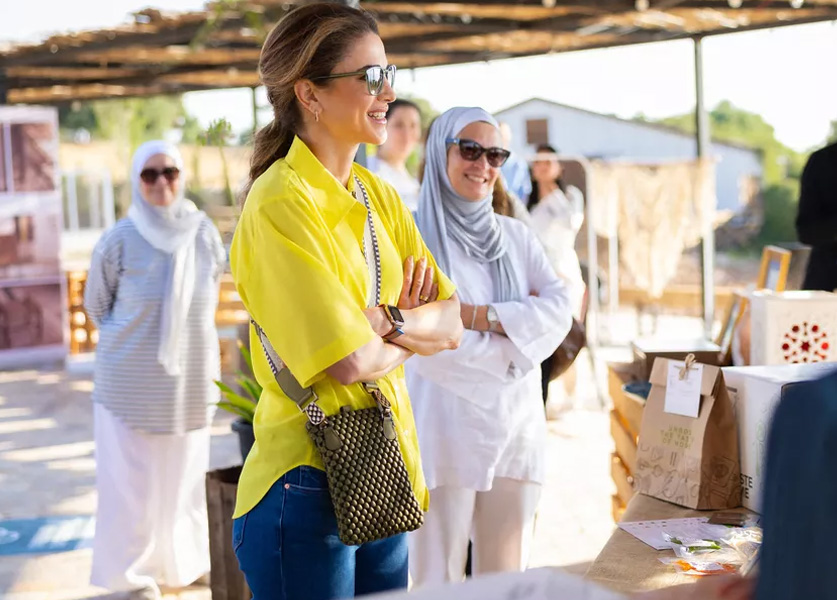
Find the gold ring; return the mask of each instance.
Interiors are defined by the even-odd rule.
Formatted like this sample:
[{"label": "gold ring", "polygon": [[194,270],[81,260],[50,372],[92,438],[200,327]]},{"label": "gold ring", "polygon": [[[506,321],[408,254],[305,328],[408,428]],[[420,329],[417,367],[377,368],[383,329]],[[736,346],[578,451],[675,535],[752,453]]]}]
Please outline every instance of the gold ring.
[{"label": "gold ring", "polygon": [[420,298],[419,299],[424,302],[428,302],[430,297],[422,295],[418,297]]}]

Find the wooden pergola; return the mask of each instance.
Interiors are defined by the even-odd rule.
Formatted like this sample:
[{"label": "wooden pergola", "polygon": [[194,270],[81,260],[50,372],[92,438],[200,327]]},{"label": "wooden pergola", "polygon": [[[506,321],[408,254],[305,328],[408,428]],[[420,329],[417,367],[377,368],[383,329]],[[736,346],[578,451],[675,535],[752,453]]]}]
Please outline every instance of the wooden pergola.
[{"label": "wooden pergola", "polygon": [[[696,38],[725,33],[837,19],[837,0],[557,0],[407,1],[371,0],[359,4],[377,15],[390,60],[402,69],[500,59],[686,38]],[[149,9],[136,13],[132,23],[109,29],[53,36],[40,43],[0,47],[0,104],[55,104],[76,100],[153,95],[201,90],[258,86],[257,64],[263,35],[294,5],[292,0],[226,0],[208,3],[203,11],[175,14]]]},{"label": "wooden pergola", "polygon": [[[696,92],[696,157],[706,157],[710,146],[708,120],[703,97],[702,39],[712,35],[837,20],[837,0],[409,0],[336,0],[362,7],[376,14],[390,62],[402,69],[475,62],[682,39],[694,39]],[[259,86],[257,67],[262,40],[273,25],[300,0],[220,0],[208,2],[203,11],[176,14],[148,8],[135,14],[132,23],[109,29],[53,36],[40,43],[0,47],[0,104],[64,104],[72,101],[182,93],[192,91]],[[709,221],[702,224],[702,289],[704,328],[710,334],[714,318],[714,232]],[[592,218],[587,219],[590,262],[597,260]],[[598,313],[596,282],[591,278],[591,313]]]}]

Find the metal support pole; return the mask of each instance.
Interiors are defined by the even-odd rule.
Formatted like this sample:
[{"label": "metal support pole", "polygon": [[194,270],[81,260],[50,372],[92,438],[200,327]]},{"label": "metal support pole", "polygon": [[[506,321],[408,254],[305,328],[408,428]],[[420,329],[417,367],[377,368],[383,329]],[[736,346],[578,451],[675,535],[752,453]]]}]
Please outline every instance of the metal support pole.
[{"label": "metal support pole", "polygon": [[67,214],[68,220],[68,229],[71,231],[79,231],[79,222],[76,171],[70,171],[66,173]]},{"label": "metal support pole", "polygon": [[[714,215],[715,202],[711,202],[711,206],[704,206],[704,217],[702,225],[701,257],[702,308],[704,323],[704,334],[711,339],[715,308],[714,263],[715,256]],[[699,161],[711,160],[711,145],[708,116],[706,109],[704,95],[704,84],[702,38],[696,37],[694,41],[694,55],[696,94],[696,152]]]},{"label": "metal support pole", "polygon": [[110,228],[115,222],[115,206],[113,186],[109,169],[102,169],[102,178],[103,218],[103,228]]}]

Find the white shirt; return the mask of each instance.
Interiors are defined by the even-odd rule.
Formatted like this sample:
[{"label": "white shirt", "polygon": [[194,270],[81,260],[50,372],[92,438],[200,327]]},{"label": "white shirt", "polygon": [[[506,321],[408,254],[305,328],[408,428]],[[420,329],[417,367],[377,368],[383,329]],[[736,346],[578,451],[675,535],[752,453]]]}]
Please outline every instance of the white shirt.
[{"label": "white shirt", "polygon": [[195,289],[182,335],[179,355],[180,375],[169,375],[158,359],[163,299],[174,257],[154,248],[141,236],[132,218],[121,219],[101,237],[94,250],[85,290],[85,309],[100,331],[95,360],[93,401],[104,406],[129,428],[149,433],[176,434],[206,427],[211,424],[220,393],[212,381],[220,378],[220,360],[218,336],[215,325],[219,281],[226,263],[226,254],[218,231],[207,216],[198,229],[195,242]]},{"label": "white shirt", "polygon": [[531,225],[544,246],[551,263],[560,276],[564,277],[569,285],[573,312],[577,317],[580,313],[584,292],[584,285],[578,257],[575,248],[576,238],[584,219],[584,202],[582,192],[574,186],[568,186],[566,195],[559,189],[554,190],[530,209]]},{"label": "white shirt", "polygon": [[374,158],[369,160],[369,168],[382,179],[393,186],[402,200],[407,206],[409,210],[413,213],[417,210],[420,185],[417,179],[411,176],[408,172],[399,170],[393,167],[385,161],[375,156]]},{"label": "white shirt", "polygon": [[525,224],[507,217],[498,216],[521,288],[536,293],[514,302],[495,303],[489,266],[472,260],[457,244],[451,244],[451,278],[463,303],[494,306],[507,336],[491,333],[466,330],[458,349],[426,357],[415,356],[406,363],[407,379],[421,450],[424,472],[430,489],[445,485],[485,491],[491,489],[495,476],[543,483],[545,470],[546,423],[542,399],[540,363],[554,352],[569,331],[571,318],[567,288],[551,266],[541,244]]}]

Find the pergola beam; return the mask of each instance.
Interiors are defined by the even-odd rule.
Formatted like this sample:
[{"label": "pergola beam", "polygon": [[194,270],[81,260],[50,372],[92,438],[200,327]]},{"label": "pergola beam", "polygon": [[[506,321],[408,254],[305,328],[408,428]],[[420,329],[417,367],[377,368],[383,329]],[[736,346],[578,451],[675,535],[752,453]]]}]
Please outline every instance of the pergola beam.
[{"label": "pergola beam", "polygon": [[[807,0],[801,9],[790,8],[789,0],[746,1],[743,8],[731,9],[726,0],[649,0],[648,10],[636,11],[635,0],[556,1],[553,6],[549,0],[483,0],[474,3],[462,0],[364,1],[361,6],[377,14],[390,61],[403,68],[465,63],[681,39],[837,19],[837,0]],[[294,0],[245,0],[232,9],[226,4],[211,5],[202,12],[169,15],[150,9],[136,14],[137,23],[113,29],[54,36],[37,46],[23,46],[0,52],[0,69],[7,102],[64,102],[77,90],[80,99],[116,97],[259,85],[256,74],[261,42],[267,28],[292,7]],[[262,21],[254,24],[253,13]]]}]

